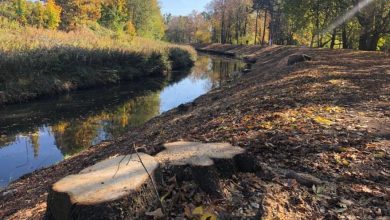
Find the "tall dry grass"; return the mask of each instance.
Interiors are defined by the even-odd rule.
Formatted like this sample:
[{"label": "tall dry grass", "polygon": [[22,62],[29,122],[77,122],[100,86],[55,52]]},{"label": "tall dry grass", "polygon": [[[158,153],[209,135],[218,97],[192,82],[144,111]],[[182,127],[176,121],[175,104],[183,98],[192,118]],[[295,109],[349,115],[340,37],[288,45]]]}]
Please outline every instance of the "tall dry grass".
[{"label": "tall dry grass", "polygon": [[97,25],[81,28],[71,32],[65,32],[27,27],[21,27],[16,23],[0,18],[0,103],[9,103],[27,100],[41,96],[53,94],[80,88],[84,88],[115,83],[125,80],[132,80],[136,78],[158,75],[173,68],[191,66],[196,53],[191,47],[170,44],[165,42],[137,38],[131,39],[127,34],[118,34]]}]

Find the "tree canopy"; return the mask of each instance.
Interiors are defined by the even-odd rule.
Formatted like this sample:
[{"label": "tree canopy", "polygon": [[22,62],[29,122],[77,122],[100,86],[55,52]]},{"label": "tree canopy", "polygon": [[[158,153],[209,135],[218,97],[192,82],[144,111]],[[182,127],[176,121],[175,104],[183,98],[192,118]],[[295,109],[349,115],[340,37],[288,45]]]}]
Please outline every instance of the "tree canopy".
[{"label": "tree canopy", "polygon": [[154,39],[161,39],[164,35],[165,30],[163,17],[157,0],[50,0],[42,1],[14,0],[5,0],[0,2],[0,16],[17,21],[22,25],[34,26],[40,28],[56,29],[58,28],[67,31],[75,29],[79,27],[93,25],[97,23],[105,27],[117,32],[131,33],[130,36],[140,35],[138,36]]},{"label": "tree canopy", "polygon": [[165,20],[167,27],[167,39],[172,41],[197,43],[212,42],[236,44],[267,44],[300,45],[304,46],[369,50],[388,50],[390,46],[389,38],[390,34],[390,1],[386,0],[259,0],[212,0],[203,13],[194,12],[187,16],[176,17],[167,15]]}]

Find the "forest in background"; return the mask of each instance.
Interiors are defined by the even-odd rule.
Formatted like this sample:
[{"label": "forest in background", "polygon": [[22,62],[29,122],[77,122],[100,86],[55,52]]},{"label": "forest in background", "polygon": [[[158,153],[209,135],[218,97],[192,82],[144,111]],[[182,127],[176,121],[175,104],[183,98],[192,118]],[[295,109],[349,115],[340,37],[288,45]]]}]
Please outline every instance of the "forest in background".
[{"label": "forest in background", "polygon": [[161,39],[164,35],[164,24],[160,9],[157,0],[63,0],[32,1],[24,0],[2,0],[0,3],[0,16],[12,21],[16,21],[23,26],[30,26],[38,28],[57,29],[67,31],[71,31],[81,27],[89,27],[93,30],[98,25],[113,31],[119,34],[126,33],[132,37],[136,35],[142,37],[153,39]]},{"label": "forest in background", "polygon": [[207,7],[204,12],[194,12],[187,16],[179,16],[165,15],[165,22],[167,27],[166,38],[172,42],[191,43],[212,43],[249,44],[259,44],[298,45],[312,47],[318,47],[369,50],[390,50],[390,1],[386,0],[213,0]]}]

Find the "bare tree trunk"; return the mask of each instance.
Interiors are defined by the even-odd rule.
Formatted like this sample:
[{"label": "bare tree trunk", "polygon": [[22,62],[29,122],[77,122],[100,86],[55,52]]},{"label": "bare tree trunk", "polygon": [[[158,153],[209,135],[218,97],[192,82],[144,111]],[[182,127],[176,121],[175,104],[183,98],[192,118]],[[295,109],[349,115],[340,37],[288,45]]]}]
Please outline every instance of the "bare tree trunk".
[{"label": "bare tree trunk", "polygon": [[236,44],[239,44],[239,30],[240,24],[239,13],[237,13],[236,16],[236,23],[235,27],[236,26],[235,30]]},{"label": "bare tree trunk", "polygon": [[266,29],[267,19],[267,15],[268,11],[266,10],[265,9],[264,16],[263,31],[262,39],[261,44],[264,45],[265,37]]},{"label": "bare tree trunk", "polygon": [[310,48],[313,48],[315,35],[313,32],[310,44]]},{"label": "bare tree trunk", "polygon": [[347,33],[346,27],[347,26],[343,25],[342,30],[342,43],[343,49],[349,49],[349,45]]},{"label": "bare tree trunk", "polygon": [[254,43],[256,46],[257,42],[258,30],[258,24],[259,14],[259,10],[257,10],[256,13],[256,18],[255,33],[255,39]]},{"label": "bare tree trunk", "polygon": [[330,48],[333,49],[334,49],[336,37],[336,32],[337,34],[336,29],[334,29],[332,35]]}]

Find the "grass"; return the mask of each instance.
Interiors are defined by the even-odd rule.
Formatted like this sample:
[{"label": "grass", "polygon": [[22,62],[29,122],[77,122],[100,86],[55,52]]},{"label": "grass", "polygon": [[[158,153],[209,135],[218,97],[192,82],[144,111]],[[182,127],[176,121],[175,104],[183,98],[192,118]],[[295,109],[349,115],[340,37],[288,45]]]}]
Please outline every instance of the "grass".
[{"label": "grass", "polygon": [[195,57],[195,51],[190,47],[171,44],[164,42],[137,38],[131,39],[127,34],[118,34],[97,25],[92,25],[70,32],[53,31],[28,27],[21,27],[17,24],[0,17],[0,104],[20,102],[46,95],[50,95],[76,89],[87,88],[133,80],[137,78],[159,75],[172,69],[185,68],[191,66]]}]

